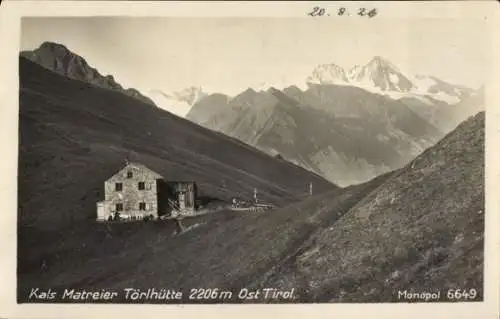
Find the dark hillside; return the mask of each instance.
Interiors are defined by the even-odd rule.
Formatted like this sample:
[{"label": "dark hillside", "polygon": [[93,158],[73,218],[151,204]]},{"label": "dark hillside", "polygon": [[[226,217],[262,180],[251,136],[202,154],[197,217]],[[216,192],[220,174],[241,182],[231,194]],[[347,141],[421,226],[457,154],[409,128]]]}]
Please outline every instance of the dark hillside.
[{"label": "dark hillside", "polygon": [[[285,288],[300,287],[302,301],[341,302],[357,302],[398,301],[398,291],[420,292],[425,291],[432,292],[441,291],[441,300],[446,300],[447,289],[476,289],[478,294],[475,300],[481,300],[483,283],[484,195],[484,111],[462,123],[435,146],[428,149],[409,164],[391,177],[375,191],[361,200],[341,218],[329,227],[318,230],[294,257],[253,284]],[[307,209],[311,212],[318,211],[313,202]]]},{"label": "dark hillside", "polygon": [[[186,222],[193,224],[200,222],[200,226],[180,236],[172,237],[173,225],[160,223],[148,223],[138,226],[123,224],[100,225],[82,224],[85,230],[80,229],[73,232],[66,240],[66,245],[72,245],[75,249],[64,252],[65,258],[53,257],[47,272],[26,274],[21,289],[25,292],[35,283],[40,287],[59,289],[70,287],[82,289],[122,289],[126,287],[132,287],[145,289],[153,287],[167,287],[171,289],[182,289],[187,297],[190,287],[215,287],[236,292],[278,265],[296,252],[318,227],[332,224],[362,198],[390,177],[392,173],[380,177],[368,183],[343,189],[338,189],[312,197],[294,205],[273,211],[253,213],[220,213]],[[53,242],[60,238],[55,231],[51,236]],[[312,212],[306,208],[315,205],[318,209]],[[239,301],[234,299],[229,302]]]},{"label": "dark hillside", "polygon": [[[34,274],[35,285],[39,277],[40,266],[43,260],[54,267],[62,265],[69,260],[80,264],[86,255],[72,256],[88,244],[98,256],[109,248],[106,243],[100,248],[102,229],[95,226],[96,202],[103,198],[103,182],[124,165],[125,158],[142,163],[161,174],[168,180],[195,180],[201,195],[228,201],[233,197],[251,198],[254,187],[258,188],[260,199],[282,206],[300,200],[308,190],[307,184],[313,182],[317,194],[337,187],[322,178],[288,162],[276,159],[243,143],[201,127],[153,106],[114,91],[97,87],[81,81],[76,81],[47,70],[28,60],[20,57],[19,162],[18,194],[19,210],[19,268],[22,283],[24,275]],[[127,236],[146,236],[147,230],[136,234],[133,227]],[[45,278],[52,278],[48,273]]]}]

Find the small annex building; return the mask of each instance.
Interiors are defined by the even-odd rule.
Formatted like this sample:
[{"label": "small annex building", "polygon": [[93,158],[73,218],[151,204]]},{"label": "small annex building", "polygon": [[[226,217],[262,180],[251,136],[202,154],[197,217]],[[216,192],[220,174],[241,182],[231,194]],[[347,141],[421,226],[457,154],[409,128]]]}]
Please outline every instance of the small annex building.
[{"label": "small annex building", "polygon": [[188,214],[196,210],[196,200],[197,190],[196,183],[188,181],[166,182],[162,176],[144,165],[139,163],[131,162],[127,162],[125,166],[104,182],[104,200],[97,202],[97,221],[122,220],[141,220],[145,218],[156,219],[162,216],[170,215],[174,209],[180,214]]}]

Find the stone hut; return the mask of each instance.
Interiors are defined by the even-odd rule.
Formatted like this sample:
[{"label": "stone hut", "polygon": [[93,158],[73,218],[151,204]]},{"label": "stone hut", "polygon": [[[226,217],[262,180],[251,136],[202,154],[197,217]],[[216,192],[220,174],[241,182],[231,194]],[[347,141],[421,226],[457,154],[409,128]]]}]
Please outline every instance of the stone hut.
[{"label": "stone hut", "polygon": [[165,182],[163,177],[159,174],[139,163],[129,162],[120,170],[104,182],[104,200],[97,203],[97,221],[103,221],[119,219],[134,220],[148,218],[155,219],[161,216],[170,214],[175,208],[181,213],[184,211],[192,211],[196,209],[196,184],[193,182]]}]

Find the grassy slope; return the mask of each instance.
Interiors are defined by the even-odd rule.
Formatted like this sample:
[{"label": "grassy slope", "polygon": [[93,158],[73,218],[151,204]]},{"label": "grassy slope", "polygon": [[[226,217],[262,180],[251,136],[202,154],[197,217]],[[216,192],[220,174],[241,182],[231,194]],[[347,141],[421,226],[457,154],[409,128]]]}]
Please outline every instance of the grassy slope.
[{"label": "grassy slope", "polygon": [[[123,166],[125,157],[141,162],[172,180],[197,180],[201,195],[228,200],[234,196],[251,197],[254,186],[258,188],[263,199],[281,206],[299,200],[307,190],[307,182],[312,181],[318,193],[337,188],[324,179],[292,164],[272,157],[235,140],[213,132],[171,114],[118,93],[57,75],[21,57],[20,62],[20,146],[18,187],[19,191],[19,272],[35,281],[40,279],[36,273],[43,258],[55,269],[66,262],[82,263],[83,259],[102,255],[115,243],[99,245],[103,231],[94,225],[96,202],[103,198],[103,181]],[[126,237],[136,236],[144,241],[159,235],[161,228],[150,233],[125,226],[122,236],[117,234],[120,250]],[[92,251],[77,253],[82,245],[93,246]],[[49,282],[53,279],[51,273],[44,275]]]},{"label": "grassy slope", "polygon": [[[395,174],[374,192],[364,198],[345,215],[329,227],[318,230],[298,253],[281,266],[257,281],[256,285],[300,288],[302,301],[376,302],[382,300],[397,300],[397,291],[406,289],[416,292],[441,290],[441,297],[445,299],[447,288],[469,289],[473,288],[481,292],[483,285],[484,192],[484,113],[480,113],[460,125],[435,146],[427,150],[407,166]],[[310,212],[318,209],[315,205],[311,205]]]},{"label": "grassy slope", "polygon": [[[336,190],[312,197],[296,204],[273,211],[254,213],[237,213],[225,212],[197,218],[197,220],[186,220],[187,224],[202,223],[199,227],[179,236],[171,237],[174,226],[170,224],[156,223],[148,223],[140,225],[123,224],[99,225],[88,225],[83,234],[68,238],[67,242],[73,242],[73,249],[59,260],[51,260],[47,272],[41,272],[34,266],[31,273],[25,275],[22,290],[27,291],[36,281],[37,287],[54,288],[62,288],[73,287],[95,289],[103,288],[116,289],[131,287],[148,289],[152,287],[161,288],[182,289],[185,293],[191,288],[199,287],[238,290],[273,269],[289,256],[294,254],[318,227],[332,223],[339,218],[364,196],[380,185],[391,174],[387,174],[367,184]],[[312,212],[307,208],[314,204],[317,209]]]}]

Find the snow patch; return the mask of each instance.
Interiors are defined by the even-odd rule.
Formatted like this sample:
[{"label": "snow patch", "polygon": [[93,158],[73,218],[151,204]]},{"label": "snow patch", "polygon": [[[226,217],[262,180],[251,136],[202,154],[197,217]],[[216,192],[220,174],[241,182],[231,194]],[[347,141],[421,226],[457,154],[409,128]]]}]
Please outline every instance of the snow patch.
[{"label": "snow patch", "polygon": [[395,91],[387,91],[375,86],[372,82],[366,79],[362,80],[364,81],[354,81],[345,85],[357,87],[369,92],[380,95],[390,97],[388,98],[397,99],[407,96],[408,96],[408,93]]},{"label": "snow patch", "polygon": [[399,84],[400,80],[399,76],[395,74],[391,73],[389,75],[389,80],[394,84]]},{"label": "snow patch", "polygon": [[307,82],[302,82],[294,85],[297,86],[300,90],[305,91],[310,88],[309,87],[309,86]]},{"label": "snow patch", "polygon": [[185,117],[190,110],[193,105],[208,95],[207,93],[203,92],[200,87],[189,87],[182,90],[172,92],[168,92],[158,89],[151,89],[146,91],[149,98],[161,109],[165,110],[174,114],[181,117]]},{"label": "snow patch", "polygon": [[376,135],[376,139],[382,142],[388,142],[390,139],[386,136],[383,135],[379,133],[379,134]]},{"label": "snow patch", "polygon": [[435,85],[436,85],[436,81],[432,78],[428,76],[418,75],[417,75],[412,79],[411,80],[416,87],[415,91],[421,93],[428,93],[430,88]]},{"label": "snow patch", "polygon": [[156,91],[151,91],[146,95],[153,100],[153,101],[159,108],[167,111],[181,117],[185,117],[192,107],[185,101],[181,101],[164,94],[160,93]]},{"label": "snow patch", "polygon": [[459,102],[460,100],[458,97],[454,96],[452,96],[444,92],[441,91],[437,93],[432,95],[432,97],[438,100],[445,102],[449,104],[455,104]]}]

